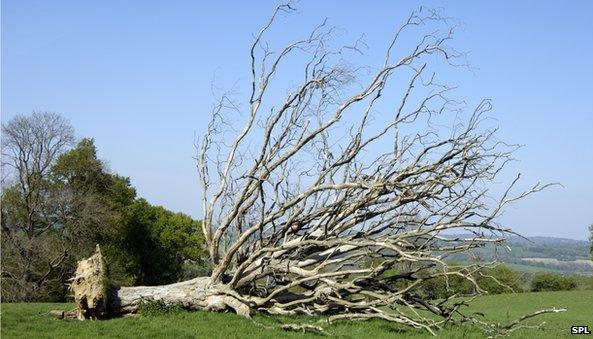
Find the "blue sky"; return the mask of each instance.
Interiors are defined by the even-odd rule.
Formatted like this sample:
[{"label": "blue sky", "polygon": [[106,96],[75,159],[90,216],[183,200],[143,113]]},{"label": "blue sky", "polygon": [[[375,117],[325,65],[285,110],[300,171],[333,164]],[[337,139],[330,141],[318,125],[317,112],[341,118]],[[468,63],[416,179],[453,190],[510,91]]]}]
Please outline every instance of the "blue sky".
[{"label": "blue sky", "polygon": [[[101,159],[107,160],[112,170],[129,177],[141,196],[153,203],[200,217],[199,189],[194,160],[193,137],[204,130],[212,100],[210,85],[213,78],[220,87],[241,84],[248,78],[248,50],[251,37],[275,7],[274,1],[48,1],[3,0],[2,5],[2,50],[1,99],[2,121],[34,110],[59,112],[72,121],[79,137],[95,137]],[[482,98],[492,98],[494,106],[493,116],[501,127],[501,139],[526,145],[515,155],[521,160],[510,169],[524,173],[524,184],[559,181],[565,188],[553,188],[512,206],[502,219],[520,233],[586,239],[588,226],[593,219],[593,1],[496,1],[425,1],[426,6],[443,8],[447,15],[456,17],[465,24],[455,41],[455,47],[470,52],[469,59],[476,71],[440,75],[459,86],[455,96],[475,105]],[[277,41],[304,34],[325,17],[348,37],[355,39],[364,33],[369,48],[367,55],[371,62],[381,53],[395,26],[420,3],[413,1],[369,1],[365,6],[360,2],[309,0],[298,3],[299,12],[286,19],[272,31],[270,40]]]}]

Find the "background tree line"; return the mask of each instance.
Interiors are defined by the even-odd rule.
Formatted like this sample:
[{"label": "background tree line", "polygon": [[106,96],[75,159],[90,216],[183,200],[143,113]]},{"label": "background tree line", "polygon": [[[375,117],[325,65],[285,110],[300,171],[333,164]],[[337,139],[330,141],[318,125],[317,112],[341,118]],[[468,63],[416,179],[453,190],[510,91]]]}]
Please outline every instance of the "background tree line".
[{"label": "background tree line", "polygon": [[[552,291],[585,290],[589,290],[593,289],[593,277],[563,274],[543,271],[534,273],[522,272],[505,265],[499,265],[489,268],[483,268],[471,273],[471,275],[476,281],[479,286],[488,294],[495,294]],[[430,299],[440,299],[453,296],[468,295],[475,293],[475,286],[466,279],[455,275],[451,275],[448,280],[443,277],[439,277],[427,280],[419,286],[418,293],[423,296]]]},{"label": "background tree line", "polygon": [[[589,290],[593,290],[593,277],[557,273],[548,271],[532,272],[519,271],[507,265],[499,264],[489,267],[480,267],[468,263],[462,264],[450,261],[447,271],[452,274],[446,276],[437,274],[442,268],[435,268],[421,273],[419,277],[423,279],[419,284],[407,279],[401,279],[394,282],[391,287],[395,289],[411,288],[412,293],[429,300],[443,299],[458,296],[468,296],[476,293],[476,285],[463,276],[456,274],[456,269],[461,267],[465,274],[473,279],[483,292],[490,294],[499,294],[548,291]],[[418,265],[401,264],[384,273],[386,275],[405,276],[406,272],[416,270]],[[378,262],[371,261],[369,265],[376,265]]]},{"label": "background tree line", "polygon": [[34,113],[27,116],[18,116],[2,125],[1,256],[2,301],[58,301],[67,298],[67,279],[72,275],[77,260],[90,254],[96,245],[100,244],[109,264],[110,275],[115,282],[128,285],[151,285],[171,283],[208,269],[204,254],[200,222],[182,213],[175,213],[159,206],[153,206],[137,195],[128,178],[110,172],[103,161],[97,158],[97,150],[93,139],[86,138],[76,141],[73,127],[62,116],[52,113]]}]

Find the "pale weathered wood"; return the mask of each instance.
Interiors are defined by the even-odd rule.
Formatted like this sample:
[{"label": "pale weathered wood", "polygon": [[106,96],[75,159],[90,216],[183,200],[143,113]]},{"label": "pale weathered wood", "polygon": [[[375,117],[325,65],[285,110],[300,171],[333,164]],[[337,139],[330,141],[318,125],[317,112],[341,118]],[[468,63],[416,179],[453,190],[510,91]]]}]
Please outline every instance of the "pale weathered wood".
[{"label": "pale weathered wood", "polygon": [[108,280],[106,266],[99,245],[97,245],[95,252],[90,258],[79,261],[74,277],[70,279],[71,283],[70,288],[74,295],[75,302],[77,307],[77,317],[82,320],[85,319],[91,319],[103,317],[107,313]]},{"label": "pale weathered wood", "polygon": [[166,305],[171,305],[180,304],[184,307],[190,309],[204,309],[210,306],[208,299],[218,293],[216,287],[210,284],[211,279],[208,277],[200,277],[185,281],[168,285],[154,286],[146,286],[124,287],[110,290],[110,309],[112,313],[126,313],[135,312],[142,303],[149,302],[158,301],[162,302]]},{"label": "pale weathered wood", "polygon": [[225,285],[219,284],[211,284],[211,277],[200,277],[185,281],[168,285],[154,286],[117,287],[110,286],[104,259],[98,245],[96,251],[90,258],[79,261],[75,276],[71,279],[72,283],[70,287],[74,294],[77,310],[77,317],[82,320],[87,319],[93,319],[136,312],[141,304],[158,301],[168,305],[179,305],[188,309],[201,309],[211,311],[223,311],[229,309],[234,310],[237,314],[248,317],[250,313],[247,305],[233,296],[234,292]]},{"label": "pale weathered wood", "polygon": [[[524,192],[514,193],[519,175],[498,199],[492,198],[486,183],[493,182],[518,147],[500,142],[493,129],[483,125],[492,106],[488,100],[482,101],[462,123],[457,101],[447,97],[454,88],[436,81],[431,64],[434,59],[456,67],[463,56],[448,45],[455,29],[439,11],[418,9],[398,30],[386,50],[382,66],[369,68],[370,73],[361,78],[359,68],[346,66],[343,61],[348,51],[358,51],[358,43],[333,50],[329,42],[335,33],[323,23],[308,36],[274,53],[263,40],[278,13],[294,11],[291,3],[281,4],[254,40],[251,51],[252,85],[248,105],[237,104],[224,94],[213,108],[212,117],[199,147],[198,162],[204,213],[202,230],[212,266],[212,275],[170,285],[111,288],[98,250],[94,257],[81,261],[72,285],[81,318],[134,313],[143,302],[159,301],[168,305],[179,304],[186,308],[219,311],[230,309],[245,317],[253,310],[282,315],[328,315],[328,321],[380,319],[426,330],[429,334],[454,321],[465,322],[475,319],[460,312],[467,300],[451,297],[442,301],[423,298],[420,288],[433,279],[442,279],[449,290],[450,277],[463,278],[473,287],[472,297],[484,292],[475,278],[485,264],[451,265],[444,260],[450,254],[471,251],[488,244],[503,244],[511,230],[495,222],[508,204],[550,186],[537,184]],[[304,78],[296,81],[281,102],[270,91],[280,65],[293,56],[305,68]],[[421,28],[419,43],[400,47],[399,31]],[[386,110],[379,126],[372,123],[380,108]],[[238,113],[245,113],[243,126],[234,126]],[[404,92],[393,92],[392,82],[399,82]],[[297,325],[286,329],[307,330],[311,327]],[[451,125],[440,119],[451,112]],[[234,139],[226,132],[237,130]],[[416,309],[433,313],[430,317]],[[461,232],[468,236],[450,237]]]}]

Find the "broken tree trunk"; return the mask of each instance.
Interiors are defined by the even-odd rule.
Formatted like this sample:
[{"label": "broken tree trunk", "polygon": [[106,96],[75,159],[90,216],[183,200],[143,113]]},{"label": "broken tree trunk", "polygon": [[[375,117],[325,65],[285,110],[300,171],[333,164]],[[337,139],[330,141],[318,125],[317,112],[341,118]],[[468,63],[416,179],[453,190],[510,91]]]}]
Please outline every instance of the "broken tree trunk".
[{"label": "broken tree trunk", "polygon": [[97,244],[96,252],[90,258],[79,261],[78,266],[70,286],[74,296],[77,308],[77,317],[81,320],[102,318],[136,312],[142,303],[159,301],[167,305],[174,305],[178,304],[188,309],[200,309],[210,311],[223,311],[231,308],[238,314],[246,317],[250,314],[248,305],[238,299],[238,295],[223,284],[211,284],[211,277],[200,277],[185,281],[168,285],[154,286],[119,287],[110,284],[104,259]]}]

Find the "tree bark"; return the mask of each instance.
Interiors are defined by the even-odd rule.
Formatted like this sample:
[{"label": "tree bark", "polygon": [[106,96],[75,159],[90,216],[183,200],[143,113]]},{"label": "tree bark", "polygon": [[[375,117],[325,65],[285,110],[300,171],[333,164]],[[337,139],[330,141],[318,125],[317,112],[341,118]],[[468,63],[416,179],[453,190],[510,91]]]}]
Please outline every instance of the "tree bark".
[{"label": "tree bark", "polygon": [[185,281],[168,285],[154,286],[117,287],[110,285],[105,264],[99,246],[97,246],[95,254],[87,259],[79,261],[78,266],[70,287],[74,294],[77,307],[76,315],[80,320],[89,319],[105,318],[130,313],[135,313],[143,303],[154,302],[161,302],[167,305],[180,305],[187,309],[214,311],[224,311],[231,308],[238,314],[246,317],[250,317],[249,306],[240,300],[236,294],[224,284],[213,284],[210,277],[200,277]]},{"label": "tree bark", "polygon": [[228,309],[232,309],[238,314],[249,318],[249,307],[232,295],[234,293],[224,285],[216,284],[212,284],[210,277],[199,277],[190,280],[168,285],[152,286],[123,287],[115,289],[111,289],[109,299],[108,312],[111,314],[134,313],[142,303],[158,301],[162,302],[166,305],[172,305],[179,304],[187,309],[214,311],[224,311]]}]

